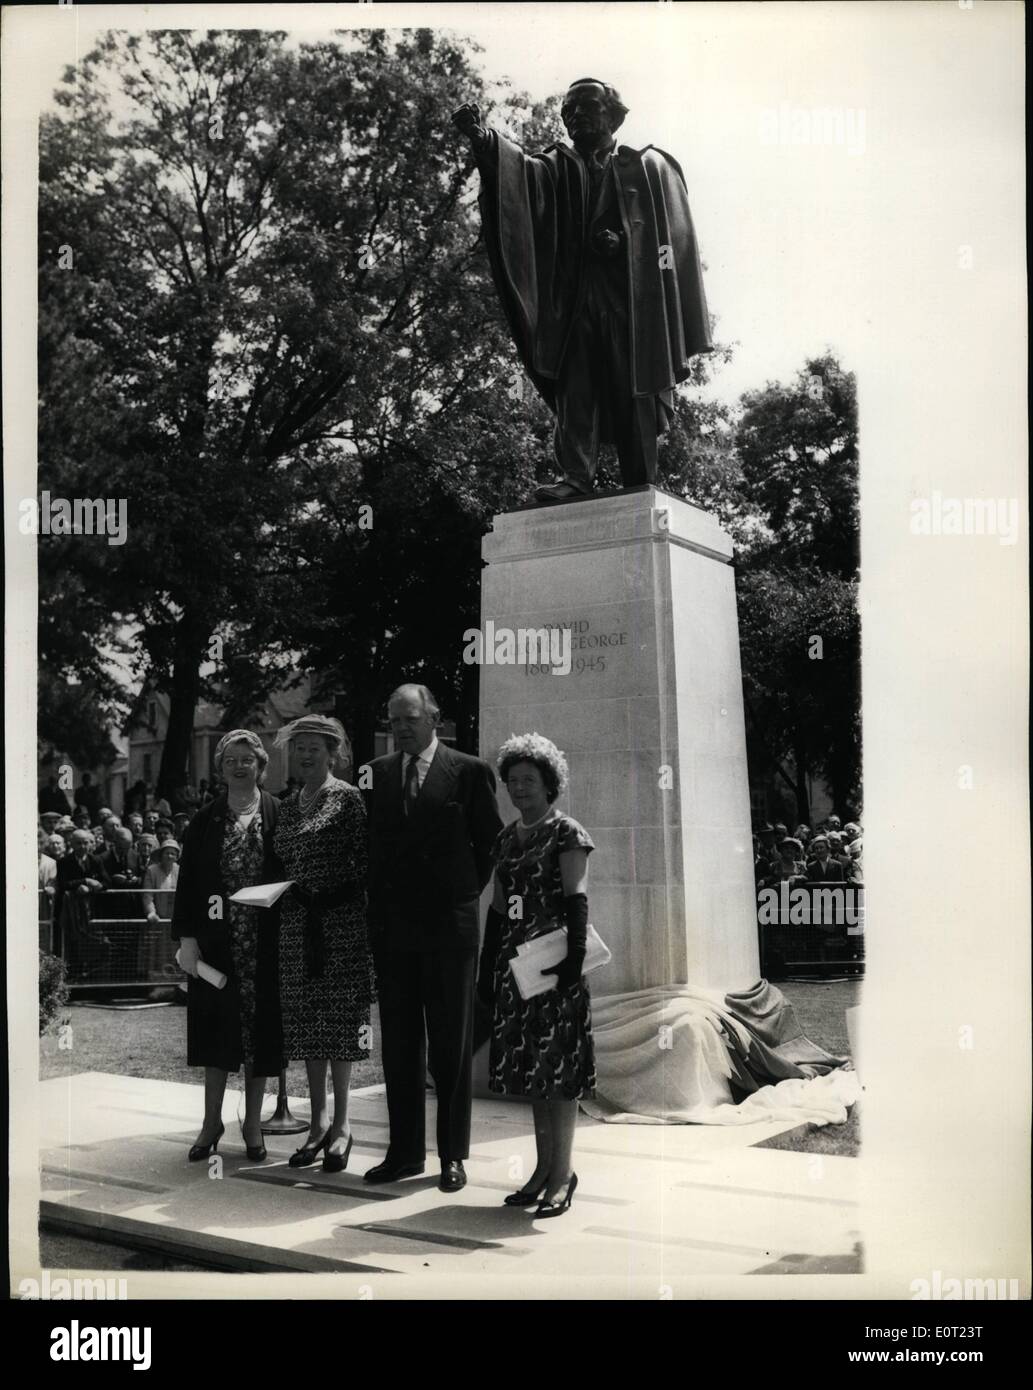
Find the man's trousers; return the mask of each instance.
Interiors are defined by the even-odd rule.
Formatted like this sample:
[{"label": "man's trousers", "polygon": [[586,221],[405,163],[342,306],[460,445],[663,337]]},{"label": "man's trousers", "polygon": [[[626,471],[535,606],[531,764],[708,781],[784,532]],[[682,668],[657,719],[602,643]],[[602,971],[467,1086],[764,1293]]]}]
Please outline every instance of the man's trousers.
[{"label": "man's trousers", "polygon": [[434,1081],[437,1103],[437,1147],[440,1160],[465,1160],[469,1155],[472,1094],[472,1055],[477,945],[459,942],[432,949],[375,948],[383,1058],[390,1126],[389,1160],[400,1165],[425,1161],[426,1074],[428,1066]]}]

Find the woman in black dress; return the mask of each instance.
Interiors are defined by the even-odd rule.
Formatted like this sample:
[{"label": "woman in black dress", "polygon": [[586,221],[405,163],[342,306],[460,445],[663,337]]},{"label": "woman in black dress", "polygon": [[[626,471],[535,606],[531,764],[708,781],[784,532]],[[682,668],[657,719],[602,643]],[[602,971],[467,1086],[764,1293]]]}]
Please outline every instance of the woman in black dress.
[{"label": "woman in black dress", "polygon": [[[198,811],[184,839],[171,931],[172,938],[180,942],[180,963],[188,977],[187,1033],[188,1065],[205,1067],[205,1117],[189,1159],[197,1161],[215,1151],[223,1131],[222,1110],[228,1072],[245,1068],[245,1114],[241,1131],[250,1160],[260,1161],[266,1157],[261,1128],[261,1109],[267,1076],[278,1074],[285,1064],[279,1011],[277,977],[277,910],[251,907],[229,902],[230,896],[244,887],[283,878],[272,847],[279,802],[260,787],[269,757],[258,736],[239,728],[223,737],[215,752],[215,767],[227,784],[227,792]],[[197,966],[201,961],[229,976],[221,991],[198,977]]]},{"label": "woman in black dress", "polygon": [[[277,744],[289,743],[294,771],[301,780],[300,789],[283,799],[274,845],[285,877],[294,883],[282,900],[280,943],[280,990],[285,1050],[290,1059],[305,1059],[311,1104],[310,1133],[290,1160],[292,1167],[310,1166],[322,1150],[324,1171],[339,1172],[346,1168],[352,1141],[348,1110],[352,1062],[370,1056],[371,1040],[370,1014],[375,991],[365,912],[367,841],[365,809],[359,790],[333,774],[336,763],[350,763],[350,748],[340,721],[320,715],[306,715],[277,732]],[[328,1064],[333,1082],[334,1108],[331,1122],[327,1093]]]},{"label": "woman in black dress", "polygon": [[[539,734],[512,736],[499,750],[498,772],[521,816],[501,831],[492,850],[496,865],[493,903],[489,912],[478,978],[478,996],[494,1011],[489,1063],[489,1088],[498,1093],[528,1096],[532,1099],[537,1149],[537,1166],[525,1186],[505,1199],[508,1206],[538,1205],[536,1216],[557,1216],[568,1209],[578,1181],[571,1162],[579,1098],[595,1091],[595,1075],[589,992],[582,975],[588,926],[587,858],[595,846],[582,825],[553,806],[567,784],[567,764],[560,750]],[[566,926],[568,955],[553,970],[541,972],[556,977],[553,988],[524,1001],[508,965],[522,943]]]}]

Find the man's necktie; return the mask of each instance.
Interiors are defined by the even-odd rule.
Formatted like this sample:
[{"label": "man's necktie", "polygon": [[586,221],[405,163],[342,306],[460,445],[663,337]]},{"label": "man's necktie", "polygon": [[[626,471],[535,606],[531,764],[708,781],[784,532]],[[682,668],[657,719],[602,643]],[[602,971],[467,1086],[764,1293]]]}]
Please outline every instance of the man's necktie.
[{"label": "man's necktie", "polygon": [[414,807],[419,794],[418,769],[418,760],[416,756],[411,756],[406,771],[403,793],[403,802],[404,812],[406,816],[410,815]]}]

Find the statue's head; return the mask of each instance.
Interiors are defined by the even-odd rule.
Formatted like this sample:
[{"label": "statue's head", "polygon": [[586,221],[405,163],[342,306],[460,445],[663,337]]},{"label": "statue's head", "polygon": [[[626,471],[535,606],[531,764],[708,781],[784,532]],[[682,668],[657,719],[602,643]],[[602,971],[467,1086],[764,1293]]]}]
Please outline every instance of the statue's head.
[{"label": "statue's head", "polygon": [[568,88],[561,109],[561,116],[570,139],[578,149],[593,149],[607,142],[623,122],[628,110],[621,101],[616,89],[596,79],[579,79]]}]

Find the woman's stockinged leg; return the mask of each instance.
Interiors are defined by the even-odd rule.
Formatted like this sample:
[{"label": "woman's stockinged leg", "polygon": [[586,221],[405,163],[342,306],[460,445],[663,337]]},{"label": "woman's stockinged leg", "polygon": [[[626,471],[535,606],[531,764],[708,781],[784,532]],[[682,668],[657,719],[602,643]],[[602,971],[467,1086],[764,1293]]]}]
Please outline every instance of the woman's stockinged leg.
[{"label": "woman's stockinged leg", "polygon": [[334,1097],[334,1111],[328,1152],[343,1154],[351,1135],[348,1114],[352,1065],[350,1060],[331,1060],[330,1067],[332,1077]]},{"label": "woman's stockinged leg", "polygon": [[545,1201],[553,1201],[558,1195],[562,1200],[572,1175],[572,1152],[578,1112],[578,1100],[557,1099],[549,1102],[552,1128],[553,1149],[545,1195]]},{"label": "woman's stockinged leg", "polygon": [[536,1146],[536,1166],[523,1186],[527,1192],[539,1193],[549,1176],[553,1149],[551,1112],[549,1102],[535,1099],[532,1103]]},{"label": "woman's stockinged leg", "polygon": [[327,1100],[327,1072],[328,1062],[325,1058],[305,1058],[310,1097],[311,1115],[308,1142],[315,1143],[320,1139],[329,1127],[330,1123]]},{"label": "woman's stockinged leg", "polygon": [[228,1074],[224,1069],[208,1066],[205,1070],[205,1107],[203,1124],[197,1140],[198,1144],[210,1144],[218,1137],[222,1123],[222,1110]]},{"label": "woman's stockinged leg", "polygon": [[251,1063],[245,1063],[245,1113],[242,1128],[245,1143],[256,1146],[262,1144],[261,1114],[267,1080],[266,1076],[256,1077],[252,1074]]}]

